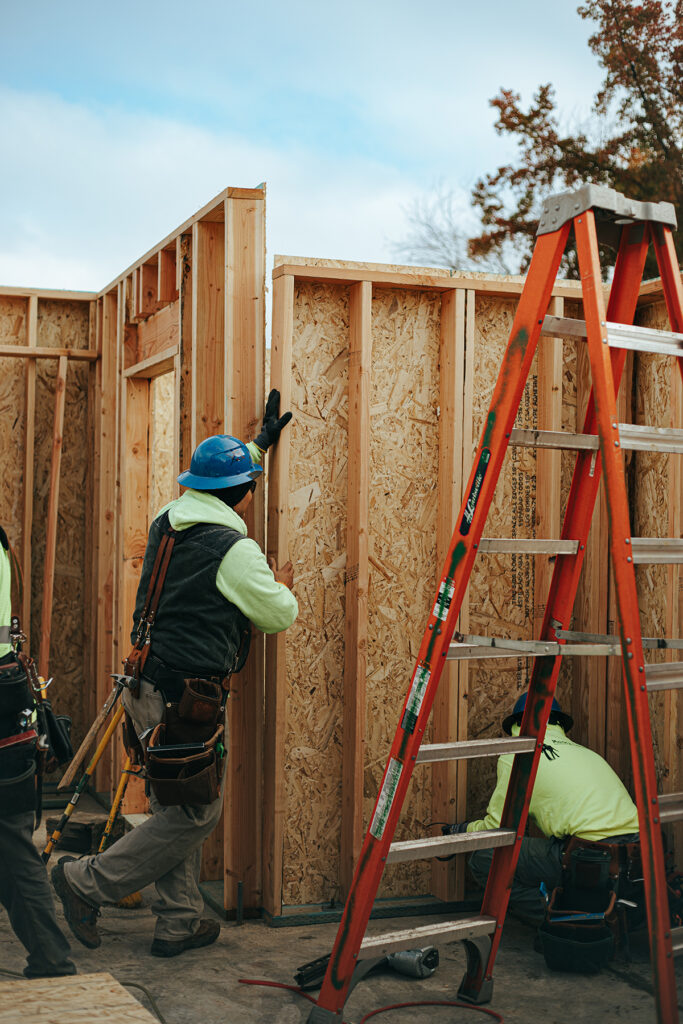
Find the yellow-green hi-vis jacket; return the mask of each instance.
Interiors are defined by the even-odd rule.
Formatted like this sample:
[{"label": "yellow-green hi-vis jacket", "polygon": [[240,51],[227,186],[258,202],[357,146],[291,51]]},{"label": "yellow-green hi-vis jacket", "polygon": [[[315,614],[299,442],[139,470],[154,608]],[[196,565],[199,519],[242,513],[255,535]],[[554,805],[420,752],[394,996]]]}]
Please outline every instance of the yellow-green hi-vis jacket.
[{"label": "yellow-green hi-vis jacket", "polygon": [[[621,780],[601,756],[568,738],[560,725],[551,723],[547,728],[529,809],[529,815],[546,837],[576,836],[591,841],[598,841],[613,836],[639,832],[637,809]],[[499,828],[514,755],[500,756],[497,763],[497,785],[490,799],[485,818],[468,823],[468,832]],[[519,725],[512,727],[512,735],[519,735]]]},{"label": "yellow-green hi-vis jacket", "polygon": [[[0,543],[0,626],[4,627],[11,625],[11,571],[9,555],[5,548]],[[0,643],[0,657],[3,657],[12,650],[10,643]]]}]

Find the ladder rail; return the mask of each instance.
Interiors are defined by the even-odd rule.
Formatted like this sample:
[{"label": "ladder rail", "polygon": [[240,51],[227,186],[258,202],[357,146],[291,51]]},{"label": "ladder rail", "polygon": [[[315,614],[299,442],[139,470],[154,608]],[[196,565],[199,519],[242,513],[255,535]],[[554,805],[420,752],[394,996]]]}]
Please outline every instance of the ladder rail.
[{"label": "ladder rail", "polygon": [[[539,340],[543,316],[547,308],[571,226],[569,221],[556,232],[538,238],[497,382],[443,570],[437,596],[425,630],[408,693],[386,765],[370,825],[359,856],[329,964],[316,1005],[332,1013],[341,1013],[386,859],[434,699],[493,496],[524,387]],[[414,721],[405,723],[411,707],[418,708]]]},{"label": "ladder rail", "polygon": [[602,296],[592,283],[599,278],[598,242],[593,212],[576,219],[575,232],[580,266],[584,284],[584,309],[588,330],[588,343],[602,452],[616,602],[623,649],[623,675],[633,768],[633,781],[639,815],[639,828],[652,960],[656,978],[655,993],[661,1020],[674,1020],[677,1013],[676,987],[673,972],[669,911],[654,759],[645,755],[654,748],[645,681],[645,669],[624,468],[618,433],[612,426],[617,420],[616,394],[609,360],[601,338],[601,322],[604,317]]},{"label": "ladder rail", "polygon": [[[565,539],[580,538],[579,551],[575,556],[558,556],[555,563],[540,639],[555,640],[555,627],[569,625],[600,481],[601,460],[599,451],[594,461],[592,451],[580,451],[577,455],[561,536]],[[517,827],[518,839],[514,846],[495,851],[482,906],[482,913],[492,914],[500,919],[506,913],[511,881],[515,871],[528,814],[528,806],[541,754],[539,749],[534,754],[515,758],[501,819],[501,827]],[[626,322],[634,317],[638,288],[644,268],[648,245],[647,232],[641,233],[627,228],[623,231],[611,289],[607,315],[615,322]],[[520,733],[526,735],[543,733],[547,724],[560,670],[562,654],[537,658],[532,673]],[[503,929],[497,928],[494,933],[487,963],[476,965],[463,982],[465,991],[478,991],[486,980],[489,984]],[[594,394],[591,390],[582,433],[597,434]],[[620,380],[625,361],[625,352],[611,348],[610,353],[615,381]],[[521,794],[521,803],[512,799],[515,792]]]}]

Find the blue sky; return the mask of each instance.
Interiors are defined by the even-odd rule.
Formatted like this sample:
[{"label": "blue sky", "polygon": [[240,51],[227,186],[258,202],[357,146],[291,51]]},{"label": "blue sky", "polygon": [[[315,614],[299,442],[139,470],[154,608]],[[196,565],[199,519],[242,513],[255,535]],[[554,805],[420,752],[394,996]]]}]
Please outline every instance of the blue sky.
[{"label": "blue sky", "polygon": [[393,243],[406,235],[405,206],[441,181],[456,190],[468,226],[468,193],[475,179],[515,154],[509,140],[496,137],[489,100],[503,86],[517,89],[527,102],[538,83],[553,81],[562,112],[570,121],[585,118],[602,75],[586,44],[591,27],[578,17],[575,2],[433,2],[425,7],[399,0],[349,0],[339,5],[293,0],[289,4],[142,0],[106,4],[73,0],[2,0],[0,51],[0,105],[3,187],[0,191],[0,284],[97,290],[223,188],[268,183],[268,266],[274,253],[398,263]]}]

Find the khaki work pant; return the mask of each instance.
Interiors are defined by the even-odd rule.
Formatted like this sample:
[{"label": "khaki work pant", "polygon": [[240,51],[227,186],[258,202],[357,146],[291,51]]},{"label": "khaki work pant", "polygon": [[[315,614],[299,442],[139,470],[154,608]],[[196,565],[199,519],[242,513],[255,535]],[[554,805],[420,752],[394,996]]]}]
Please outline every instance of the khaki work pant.
[{"label": "khaki work pant", "polygon": [[[214,829],[220,817],[223,803],[222,793],[211,805],[162,807],[151,792],[150,801],[152,816],[117,841],[103,853],[65,864],[65,876],[75,892],[92,905],[98,907],[103,903],[114,903],[154,882],[157,897],[150,907],[157,918],[155,938],[173,941],[185,939],[197,931],[204,904],[198,885],[203,842]],[[143,678],[137,701],[125,690],[122,699],[139,736],[162,721],[163,697]],[[149,740],[145,736],[143,748]]]}]

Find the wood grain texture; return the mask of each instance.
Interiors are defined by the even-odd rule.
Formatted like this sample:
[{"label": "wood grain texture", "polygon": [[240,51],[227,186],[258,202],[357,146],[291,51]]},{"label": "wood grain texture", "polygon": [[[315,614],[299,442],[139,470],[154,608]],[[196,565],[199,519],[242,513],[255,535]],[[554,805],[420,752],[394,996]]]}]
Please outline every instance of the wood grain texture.
[{"label": "wood grain texture", "polygon": [[365,760],[369,566],[368,555],[369,526],[370,398],[372,355],[372,286],[370,282],[362,282],[351,287],[349,297],[349,357],[348,442],[349,458],[347,512],[347,555],[345,579],[345,659],[344,663],[342,805],[340,872],[342,896],[348,892],[364,837],[363,818],[363,787]]}]

